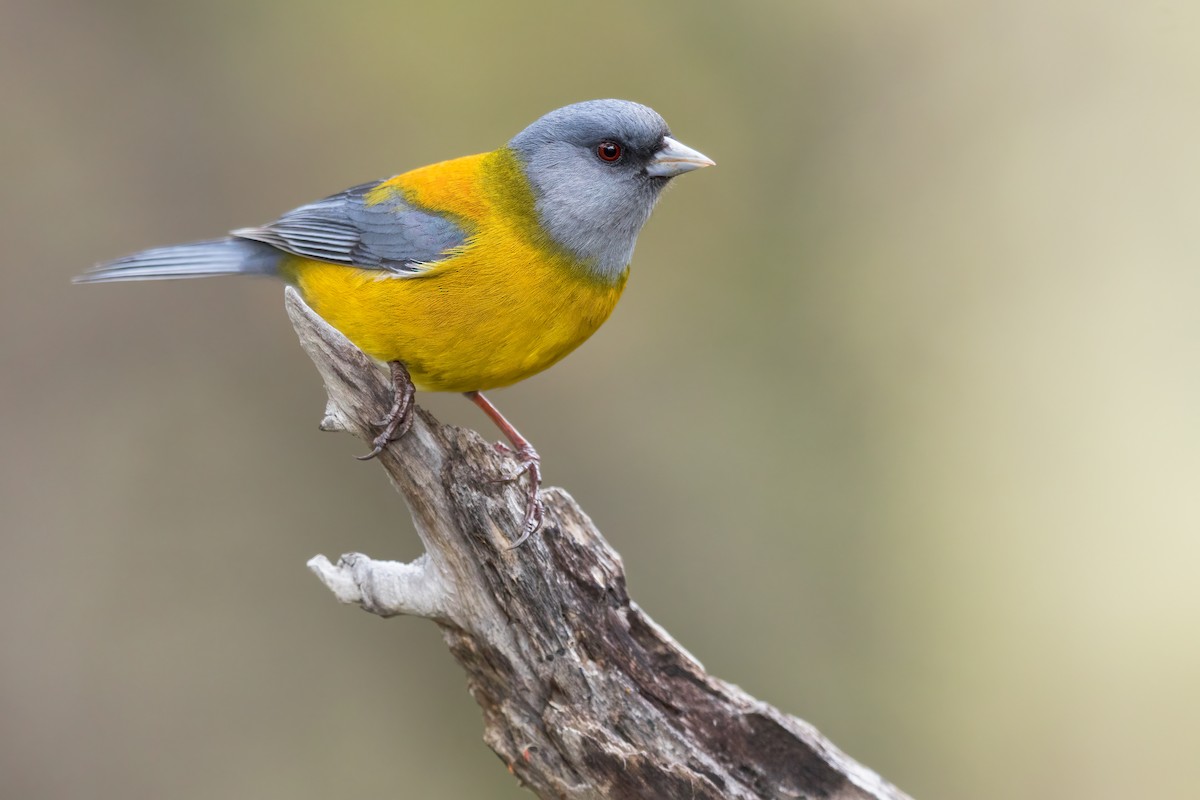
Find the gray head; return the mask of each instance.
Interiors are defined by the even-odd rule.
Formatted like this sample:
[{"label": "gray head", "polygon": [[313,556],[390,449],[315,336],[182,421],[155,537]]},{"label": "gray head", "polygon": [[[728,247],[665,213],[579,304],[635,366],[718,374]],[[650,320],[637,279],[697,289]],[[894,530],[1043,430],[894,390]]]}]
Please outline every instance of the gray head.
[{"label": "gray head", "polygon": [[520,158],[533,190],[541,224],[555,242],[582,259],[599,278],[616,279],[630,262],[637,235],[665,185],[676,175],[715,163],[673,139],[663,118],[646,106],[623,100],[595,100],[563,107],[542,117],[511,140],[509,146]]}]

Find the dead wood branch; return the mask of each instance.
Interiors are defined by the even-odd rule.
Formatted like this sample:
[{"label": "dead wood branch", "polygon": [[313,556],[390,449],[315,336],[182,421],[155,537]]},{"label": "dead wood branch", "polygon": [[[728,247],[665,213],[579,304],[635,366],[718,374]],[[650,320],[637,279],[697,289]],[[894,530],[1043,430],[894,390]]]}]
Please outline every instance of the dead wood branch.
[{"label": "dead wood branch", "polygon": [[[308,564],[342,602],[355,603],[380,616],[407,614],[430,618],[440,626],[450,650],[466,672],[469,689],[483,711],[486,741],[524,784],[542,798],[816,798],[902,800],[906,795],[840,751],[811,726],[712,676],[628,597],[621,559],[570,496],[560,489],[544,490],[545,527],[519,549],[508,549],[524,512],[523,493],[494,479],[512,470],[512,461],[473,432],[444,426],[420,408],[410,433],[386,448],[378,459],[407,502],[426,553],[411,564],[374,560],[362,554],[343,555],[336,565],[319,555]],[[349,431],[368,442],[374,434],[369,421],[383,416],[392,399],[378,367],[313,312],[289,288],[285,304],[301,341],[323,378],[329,397],[323,429]]]}]

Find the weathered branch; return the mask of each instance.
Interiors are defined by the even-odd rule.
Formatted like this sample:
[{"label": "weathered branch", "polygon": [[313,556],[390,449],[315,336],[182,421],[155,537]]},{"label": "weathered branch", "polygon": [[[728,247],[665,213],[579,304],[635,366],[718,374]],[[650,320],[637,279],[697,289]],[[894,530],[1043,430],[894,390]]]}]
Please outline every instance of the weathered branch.
[{"label": "weathered branch", "polygon": [[[420,408],[410,433],[384,450],[379,460],[408,505],[427,553],[411,564],[373,560],[361,554],[343,555],[336,565],[317,555],[308,565],[340,599],[382,616],[410,614],[437,621],[452,652],[467,673],[469,689],[483,711],[486,741],[523,783],[542,798],[862,798],[900,800],[907,796],[844,754],[809,725],[712,676],[628,598],[621,559],[570,496],[560,489],[544,490],[545,528],[518,549],[510,549],[524,511],[524,496],[514,486],[494,480],[512,470],[511,459],[472,432],[442,425]],[[390,393],[378,367],[309,309],[291,288],[285,303],[301,342],[322,375],[329,397],[323,429],[349,431],[369,442],[374,433],[369,424],[390,406]]]}]

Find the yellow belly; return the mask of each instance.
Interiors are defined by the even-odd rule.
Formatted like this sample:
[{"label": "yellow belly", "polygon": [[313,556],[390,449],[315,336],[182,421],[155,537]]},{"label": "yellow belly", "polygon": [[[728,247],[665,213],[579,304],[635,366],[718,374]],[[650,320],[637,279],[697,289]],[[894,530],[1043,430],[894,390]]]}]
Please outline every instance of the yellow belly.
[{"label": "yellow belly", "polygon": [[382,361],[404,361],[417,387],[437,391],[485,390],[512,384],[551,366],[585,341],[612,313],[624,284],[609,287],[576,277],[560,265],[526,260],[520,266],[484,263],[468,253],[422,277],[381,277],[382,273],[298,259],[289,271],[309,305],[367,354]]}]

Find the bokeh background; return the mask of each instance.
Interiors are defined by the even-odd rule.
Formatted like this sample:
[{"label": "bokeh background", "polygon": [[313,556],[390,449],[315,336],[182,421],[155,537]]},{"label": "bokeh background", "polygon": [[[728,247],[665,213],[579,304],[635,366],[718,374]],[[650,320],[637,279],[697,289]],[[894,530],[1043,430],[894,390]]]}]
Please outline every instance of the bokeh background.
[{"label": "bokeh background", "polygon": [[[918,798],[1186,797],[1200,784],[1200,268],[1200,3],[1087,0],[519,3],[0,0],[0,271],[0,797],[13,798],[527,797],[480,740],[480,717],[434,625],[341,608],[303,566],[310,555],[355,550],[407,560],[419,552],[407,515],[377,467],[352,461],[361,443],[317,431],[324,395],[283,314],[281,285],[265,279],[72,287],[68,279],[92,263],[149,246],[212,236],[372,178],[499,145],[543,112],[579,99],[617,95],[651,104],[719,167],[679,179],[642,236],[628,292],[610,323],[565,363],[494,398],[542,451],[549,483],[568,487],[626,558],[633,596],[716,674],[815,724],[843,748]],[[422,396],[439,416],[496,435],[461,397]]]}]

